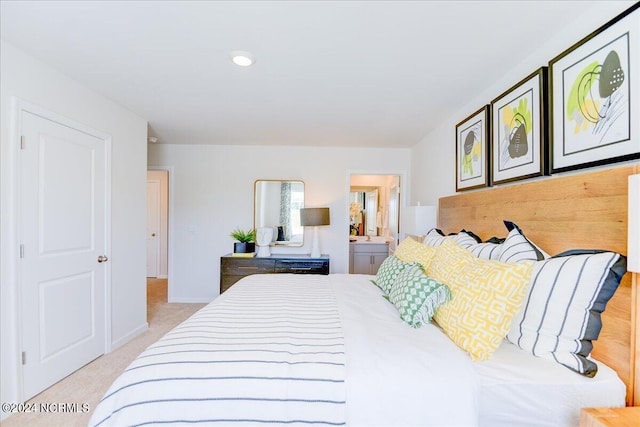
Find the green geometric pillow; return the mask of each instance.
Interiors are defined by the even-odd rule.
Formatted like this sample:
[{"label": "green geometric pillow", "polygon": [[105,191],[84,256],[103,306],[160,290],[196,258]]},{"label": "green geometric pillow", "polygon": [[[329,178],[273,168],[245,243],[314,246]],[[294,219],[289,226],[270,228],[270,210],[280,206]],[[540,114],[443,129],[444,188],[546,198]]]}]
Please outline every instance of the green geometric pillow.
[{"label": "green geometric pillow", "polygon": [[396,278],[409,264],[402,261],[394,255],[391,255],[383,261],[378,270],[376,277],[372,282],[382,289],[384,293],[388,295],[391,288]]},{"label": "green geometric pillow", "polygon": [[451,294],[449,288],[433,279],[426,276],[421,266],[416,263],[408,266],[398,275],[389,293],[389,299],[397,308],[403,321],[413,327],[419,327],[423,324],[429,323],[439,307],[451,299]]}]

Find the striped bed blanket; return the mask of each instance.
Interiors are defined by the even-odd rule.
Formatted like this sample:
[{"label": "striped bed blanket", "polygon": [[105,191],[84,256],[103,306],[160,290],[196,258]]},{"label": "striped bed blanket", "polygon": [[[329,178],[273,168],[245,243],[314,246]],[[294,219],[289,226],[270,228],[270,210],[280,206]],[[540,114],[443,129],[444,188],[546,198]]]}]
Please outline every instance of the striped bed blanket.
[{"label": "striped bed blanket", "polygon": [[326,276],[305,275],[303,281],[299,275],[279,274],[247,277],[143,352],[112,385],[94,411],[89,426],[137,426],[159,424],[203,424],[227,426],[260,425],[344,425],[346,421],[345,398],[345,360],[344,339],[336,298]]}]

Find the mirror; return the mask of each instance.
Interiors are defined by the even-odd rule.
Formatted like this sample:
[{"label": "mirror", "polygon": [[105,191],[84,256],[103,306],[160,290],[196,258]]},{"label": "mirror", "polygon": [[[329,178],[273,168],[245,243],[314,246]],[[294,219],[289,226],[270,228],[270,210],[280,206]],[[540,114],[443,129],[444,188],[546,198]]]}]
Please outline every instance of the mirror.
[{"label": "mirror", "polygon": [[356,236],[360,236],[364,235],[364,226],[363,222],[364,218],[363,212],[364,202],[364,192],[350,191],[350,204],[349,208],[350,212],[349,216],[350,224],[350,235]]},{"label": "mirror", "polygon": [[379,236],[381,214],[379,211],[379,188],[368,188],[352,187],[350,194],[350,234],[358,236]]},{"label": "mirror", "polygon": [[378,210],[378,189],[365,192],[365,234],[368,236],[378,236],[378,228],[381,227],[380,220],[380,214]]},{"label": "mirror", "polygon": [[300,209],[304,207],[304,182],[287,180],[256,180],[254,186],[254,226],[256,230],[261,227],[270,227],[274,229],[271,246],[303,246],[304,229],[300,224]]}]

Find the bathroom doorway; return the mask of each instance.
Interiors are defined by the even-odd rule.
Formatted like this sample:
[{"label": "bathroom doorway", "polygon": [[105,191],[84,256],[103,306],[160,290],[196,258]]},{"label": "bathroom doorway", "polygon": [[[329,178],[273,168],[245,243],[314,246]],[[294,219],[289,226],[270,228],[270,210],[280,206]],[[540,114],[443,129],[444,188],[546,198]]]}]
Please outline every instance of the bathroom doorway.
[{"label": "bathroom doorway", "polygon": [[350,178],[349,223],[349,240],[359,240],[388,242],[391,254],[399,242],[401,187],[401,176],[397,174],[352,174]]}]

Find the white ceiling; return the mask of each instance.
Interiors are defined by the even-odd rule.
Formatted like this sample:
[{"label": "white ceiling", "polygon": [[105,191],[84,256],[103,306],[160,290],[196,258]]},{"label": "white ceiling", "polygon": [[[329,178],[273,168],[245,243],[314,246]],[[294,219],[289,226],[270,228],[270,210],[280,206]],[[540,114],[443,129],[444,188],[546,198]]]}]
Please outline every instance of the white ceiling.
[{"label": "white ceiling", "polygon": [[[533,43],[542,43],[561,31],[564,19],[589,6],[589,1],[122,1],[0,1],[1,38],[132,111],[149,121],[150,135],[158,136],[160,143],[305,145],[310,146],[411,147],[443,120],[502,72],[500,64],[513,64],[528,55]],[[248,50],[256,56],[256,64],[248,69],[232,65],[228,55],[231,50]]]}]

